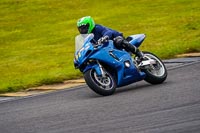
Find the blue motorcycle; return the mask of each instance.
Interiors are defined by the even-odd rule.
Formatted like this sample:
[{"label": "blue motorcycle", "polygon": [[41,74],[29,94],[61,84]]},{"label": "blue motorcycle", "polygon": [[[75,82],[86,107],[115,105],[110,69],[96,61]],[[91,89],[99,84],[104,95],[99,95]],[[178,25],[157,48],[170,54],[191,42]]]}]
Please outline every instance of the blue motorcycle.
[{"label": "blue motorcycle", "polygon": [[[74,64],[75,68],[80,70],[84,74],[84,78],[87,85],[95,92],[101,95],[105,96],[112,95],[115,91],[117,87],[125,86],[138,81],[144,80],[152,84],[159,84],[165,81],[167,77],[167,71],[165,66],[163,62],[155,55],[149,52],[143,52],[144,56],[144,60],[140,61],[138,57],[131,54],[123,49],[117,49],[114,45],[112,40],[107,40],[105,39],[96,43],[93,38],[94,38],[94,34],[83,34],[76,36],[75,40],[76,46],[75,44],[76,49],[75,53]],[[131,35],[127,38],[129,42],[137,47],[139,47],[145,38],[145,34],[137,34],[135,35]]]}]

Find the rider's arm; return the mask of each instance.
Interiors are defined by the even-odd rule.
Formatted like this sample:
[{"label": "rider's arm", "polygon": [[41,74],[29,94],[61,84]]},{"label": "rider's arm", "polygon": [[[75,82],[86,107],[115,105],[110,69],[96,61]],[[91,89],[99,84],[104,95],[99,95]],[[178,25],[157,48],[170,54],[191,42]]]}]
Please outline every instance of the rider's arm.
[{"label": "rider's arm", "polygon": [[102,37],[108,36],[110,40],[112,40],[116,37],[119,36],[123,36],[122,33],[116,31],[106,27],[99,25],[97,26],[97,30],[101,33]]}]

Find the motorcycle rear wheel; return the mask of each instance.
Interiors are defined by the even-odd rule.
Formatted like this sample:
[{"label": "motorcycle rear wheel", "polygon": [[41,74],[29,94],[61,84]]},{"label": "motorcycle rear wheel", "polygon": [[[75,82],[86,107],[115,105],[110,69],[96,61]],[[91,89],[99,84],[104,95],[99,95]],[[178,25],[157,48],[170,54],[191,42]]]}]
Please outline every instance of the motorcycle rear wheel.
[{"label": "motorcycle rear wheel", "polygon": [[108,71],[104,70],[105,74],[105,77],[99,76],[97,74],[94,69],[92,69],[88,70],[88,71],[84,73],[84,78],[86,82],[86,83],[89,87],[91,89],[98,94],[103,96],[107,96],[111,95],[115,92],[116,88],[116,82],[114,76],[111,75]]},{"label": "motorcycle rear wheel", "polygon": [[167,76],[167,70],[163,62],[155,55],[149,52],[143,52],[144,56],[145,57],[150,58],[156,61],[156,64],[152,64],[154,65],[152,67],[148,67],[144,69],[141,70],[146,73],[146,76],[144,80],[149,83],[154,84],[160,84],[164,82],[166,80]]}]

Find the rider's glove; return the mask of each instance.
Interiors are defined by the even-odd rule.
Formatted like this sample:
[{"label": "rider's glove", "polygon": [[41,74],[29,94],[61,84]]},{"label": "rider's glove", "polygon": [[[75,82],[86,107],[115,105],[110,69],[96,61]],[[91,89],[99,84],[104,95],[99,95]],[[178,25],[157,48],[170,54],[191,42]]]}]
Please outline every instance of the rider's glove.
[{"label": "rider's glove", "polygon": [[98,41],[98,44],[102,44],[103,43],[108,42],[109,38],[109,36],[103,36],[105,37],[101,37]]}]

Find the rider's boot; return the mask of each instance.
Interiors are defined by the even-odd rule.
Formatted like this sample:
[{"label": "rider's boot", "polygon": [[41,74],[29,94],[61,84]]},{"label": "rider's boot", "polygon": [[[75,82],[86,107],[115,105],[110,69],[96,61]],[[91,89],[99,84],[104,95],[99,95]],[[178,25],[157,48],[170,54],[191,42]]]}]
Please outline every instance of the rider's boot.
[{"label": "rider's boot", "polygon": [[142,52],[136,47],[128,42],[127,40],[123,40],[122,44],[123,42],[122,46],[123,44],[123,46],[125,49],[130,51],[138,57],[140,61],[142,61],[144,56]]}]

